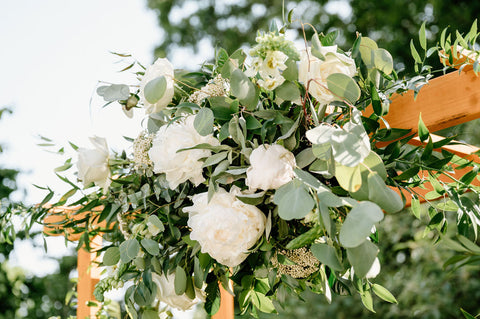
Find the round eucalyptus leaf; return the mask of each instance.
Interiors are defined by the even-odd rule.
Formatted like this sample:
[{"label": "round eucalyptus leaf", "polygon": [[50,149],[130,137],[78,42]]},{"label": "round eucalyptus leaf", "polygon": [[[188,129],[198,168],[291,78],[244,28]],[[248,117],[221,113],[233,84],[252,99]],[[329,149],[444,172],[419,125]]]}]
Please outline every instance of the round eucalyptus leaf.
[{"label": "round eucalyptus leaf", "polygon": [[277,96],[286,101],[294,101],[299,99],[300,97],[300,91],[296,85],[293,82],[287,81],[275,89]]},{"label": "round eucalyptus leaf", "polygon": [[342,245],[347,248],[357,247],[366,241],[367,237],[371,234],[371,229],[375,224],[383,219],[384,215],[382,211],[378,205],[372,202],[364,201],[365,202],[360,202],[355,206],[352,209],[348,214],[340,231],[339,238]]},{"label": "round eucalyptus leaf", "polygon": [[161,76],[152,80],[147,83],[144,89],[144,94],[145,98],[149,103],[153,104],[157,102],[162,98],[165,93],[166,88],[167,84],[165,76]]},{"label": "round eucalyptus leaf", "polygon": [[311,245],[310,249],[312,253],[319,261],[335,271],[342,271],[343,267],[338,258],[335,248],[324,243],[316,243]]},{"label": "round eucalyptus leaf", "polygon": [[314,207],[315,203],[306,186],[299,179],[295,179],[282,186],[275,192],[274,203],[278,205],[278,212],[280,217],[285,220],[299,219],[305,217]]},{"label": "round eucalyptus leaf", "polygon": [[336,163],[335,168],[335,176],[341,187],[346,190],[350,192],[355,192],[359,190],[362,185],[361,169],[359,165],[354,167],[350,167],[339,164],[341,163]]},{"label": "round eucalyptus leaf", "polygon": [[103,264],[106,266],[113,266],[117,264],[120,259],[120,252],[118,247],[109,247],[105,252],[103,256]]},{"label": "round eucalyptus leaf", "polygon": [[143,246],[148,253],[154,256],[155,256],[159,255],[160,251],[158,242],[148,238],[143,238],[141,241],[142,246]]},{"label": "round eucalyptus leaf", "polygon": [[354,269],[356,275],[360,278],[364,278],[372,266],[379,251],[378,247],[370,241],[365,240],[362,244],[356,247],[351,248],[347,248],[347,257]]},{"label": "round eucalyptus leaf", "polygon": [[342,73],[333,73],[327,77],[327,85],[329,90],[335,95],[337,100],[342,100],[344,99],[353,104],[360,98],[361,93],[360,89],[355,81],[349,76]]},{"label": "round eucalyptus leaf", "polygon": [[402,200],[398,194],[393,190],[386,186],[383,180],[378,173],[374,172],[370,172],[368,176],[368,186],[369,200],[376,203],[384,210],[389,213],[395,213],[403,209],[404,205]]},{"label": "round eucalyptus leaf", "polygon": [[208,108],[201,108],[200,110],[195,117],[194,122],[194,127],[199,134],[203,136],[206,136],[212,133],[213,133],[214,119],[214,115],[212,110]]},{"label": "round eucalyptus leaf", "polygon": [[377,49],[373,51],[375,68],[385,73],[386,74],[390,74],[393,70],[393,59],[391,55],[387,50],[383,49]]},{"label": "round eucalyptus leaf", "polygon": [[130,239],[121,243],[119,247],[120,253],[120,258],[123,263],[127,263],[134,259],[137,255],[140,249],[140,245],[136,239]]}]

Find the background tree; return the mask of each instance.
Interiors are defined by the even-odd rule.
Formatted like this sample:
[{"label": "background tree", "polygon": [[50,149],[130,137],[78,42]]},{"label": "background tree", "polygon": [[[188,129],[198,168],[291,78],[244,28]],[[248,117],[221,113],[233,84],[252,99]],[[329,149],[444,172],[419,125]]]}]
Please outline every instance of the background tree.
[{"label": "background tree", "polygon": [[[12,200],[12,194],[19,189],[16,181],[19,171],[15,169],[0,166],[0,319],[15,319],[20,318],[45,319],[55,316],[66,317],[76,314],[71,304],[72,299],[66,304],[66,296],[72,295],[73,284],[69,278],[70,274],[76,267],[76,256],[65,256],[58,260],[59,270],[55,273],[37,277],[26,274],[22,268],[12,266],[9,262],[10,255],[14,248],[14,243],[6,239],[11,237],[12,233],[6,230],[14,225],[10,222],[15,216],[15,207],[22,204]],[[23,231],[13,235],[19,240],[24,240],[28,237]],[[0,112],[0,120],[3,114],[11,113],[10,109],[2,108]],[[41,233],[30,233],[29,238],[33,244],[33,238]],[[0,157],[3,151],[0,145]]]},{"label": "background tree", "polygon": [[[426,20],[429,39],[437,39],[444,28],[450,26],[450,30],[460,30],[466,33],[480,12],[480,2],[467,0],[448,1],[436,0],[411,1],[407,0],[370,0],[356,1],[330,0],[308,1],[291,0],[285,2],[286,11],[294,9],[294,18],[299,21],[309,22],[320,32],[326,33],[335,29],[341,32],[340,41],[346,47],[350,47],[355,39],[355,31],[372,38],[382,47],[391,52],[397,63],[410,68],[413,64],[409,47],[410,39],[416,36],[422,22]],[[176,48],[192,48],[198,53],[199,40],[207,40],[214,46],[222,46],[230,53],[244,45],[250,46],[255,40],[256,35],[252,30],[267,30],[271,19],[282,19],[282,2],[270,0],[263,1],[253,0],[232,1],[222,0],[197,1],[191,0],[148,0],[148,6],[157,13],[160,27],[163,32],[162,43],[154,50],[157,57],[172,57]],[[300,37],[302,27],[296,22],[293,26]],[[312,34],[311,27],[306,29],[308,39]]]}]

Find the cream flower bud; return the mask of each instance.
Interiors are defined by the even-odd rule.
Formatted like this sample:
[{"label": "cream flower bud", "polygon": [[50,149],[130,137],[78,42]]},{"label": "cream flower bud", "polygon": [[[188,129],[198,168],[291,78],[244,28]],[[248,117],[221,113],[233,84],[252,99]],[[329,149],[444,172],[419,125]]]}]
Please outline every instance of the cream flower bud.
[{"label": "cream flower bud", "polygon": [[108,163],[109,152],[106,140],[100,137],[92,137],[90,140],[94,147],[93,149],[81,148],[77,149],[78,155],[78,160],[77,164],[78,172],[78,177],[83,183],[86,186],[93,182],[95,185],[107,190],[110,184],[110,171]]},{"label": "cream flower bud", "polygon": [[202,137],[195,129],[193,123],[196,116],[189,116],[177,122],[162,126],[156,134],[155,138],[153,139],[152,146],[148,153],[151,161],[153,162],[155,174],[165,173],[170,189],[174,189],[180,184],[189,180],[196,186],[206,180],[202,174],[203,170],[202,165],[204,164],[199,159],[211,156],[211,151],[203,149],[195,149],[178,152],[179,150],[205,143],[215,146],[220,144],[218,140],[211,134]]},{"label": "cream flower bud", "polygon": [[296,163],[294,155],[282,146],[277,144],[271,145],[266,144],[254,149],[250,155],[250,162],[251,166],[247,169],[246,185],[251,189],[261,189],[265,190],[270,189],[277,189],[292,180],[294,176],[294,170]]},{"label": "cream flower bud", "polygon": [[208,192],[194,195],[192,198],[193,206],[185,207],[184,211],[189,213],[188,225],[192,230],[190,238],[199,242],[201,247],[202,252],[207,253],[221,264],[231,267],[235,267],[245,260],[248,256],[248,249],[252,247],[258,240],[264,232],[266,220],[265,215],[255,206],[244,203],[236,198],[236,195],[240,193],[239,188],[233,187],[229,193],[220,187],[208,203]]},{"label": "cream flower bud", "polygon": [[[160,58],[155,61],[155,63],[147,68],[143,77],[140,84],[140,90],[139,94],[141,101],[145,107],[145,111],[147,114],[154,113],[158,112],[165,108],[172,100],[174,93],[174,69],[171,63],[165,58]],[[156,102],[152,104],[147,101],[144,94],[144,90],[146,85],[151,81],[161,76],[165,76],[166,82],[166,88],[164,93],[162,97]]]}]

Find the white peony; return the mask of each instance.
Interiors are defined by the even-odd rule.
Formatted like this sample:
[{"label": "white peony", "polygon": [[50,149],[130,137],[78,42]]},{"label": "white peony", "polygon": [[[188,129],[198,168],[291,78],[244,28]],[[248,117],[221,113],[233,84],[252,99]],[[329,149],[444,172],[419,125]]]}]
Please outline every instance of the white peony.
[{"label": "white peony", "polygon": [[91,137],[90,140],[94,147],[93,149],[81,148],[77,149],[78,155],[78,163],[77,161],[78,176],[79,180],[83,182],[84,186],[86,186],[93,182],[97,186],[107,190],[111,182],[110,177],[110,171],[108,163],[109,152],[106,140],[100,137]]},{"label": "white peony", "polygon": [[207,143],[211,145],[216,146],[220,144],[218,140],[211,134],[206,136],[201,136],[195,129],[193,123],[196,116],[189,116],[179,121],[171,124],[162,126],[156,134],[153,140],[151,148],[148,153],[150,159],[153,163],[155,173],[165,173],[170,189],[174,189],[180,184],[189,180],[197,186],[205,180],[202,174],[203,170],[202,167],[203,163],[199,159],[211,156],[211,151],[203,149],[195,149],[178,152],[179,150],[192,147],[200,144]]},{"label": "white peony", "polygon": [[[158,112],[165,108],[171,101],[173,97],[174,93],[174,69],[171,63],[165,58],[160,58],[155,61],[155,63],[147,68],[143,77],[140,84],[140,90],[139,94],[141,101],[145,107],[145,111],[147,114],[154,113]],[[151,81],[161,76],[165,76],[166,80],[166,87],[165,91],[163,95],[156,103],[152,104],[148,102],[145,98],[144,91],[146,85]]]},{"label": "white peony", "polygon": [[152,273],[152,281],[156,283],[157,287],[157,299],[172,307],[183,311],[191,309],[194,305],[205,300],[205,298],[202,291],[198,289],[195,289],[196,295],[196,299],[190,299],[186,294],[178,295],[175,293],[174,282],[175,276],[175,272],[167,276],[163,275],[159,275],[155,273]]},{"label": "white peony", "polygon": [[282,146],[277,144],[271,145],[266,144],[260,146],[252,151],[250,155],[250,162],[251,166],[247,169],[246,185],[251,189],[261,189],[265,190],[272,189],[277,189],[292,180],[294,176],[294,170],[296,163],[294,155]]},{"label": "white peony", "polygon": [[255,206],[244,203],[236,198],[236,195],[240,193],[239,188],[233,187],[229,193],[220,187],[208,203],[208,192],[193,195],[192,200],[194,205],[183,209],[189,214],[188,225],[192,230],[190,238],[199,242],[203,253],[207,253],[221,264],[231,267],[237,266],[247,258],[249,249],[256,243],[261,236],[264,230],[266,221],[265,215]]},{"label": "white peony", "polygon": [[320,53],[324,56],[325,60],[323,61],[313,55],[310,48],[306,52],[305,50],[301,52],[301,58],[299,68],[299,81],[303,82],[306,88],[309,81],[308,92],[313,96],[323,105],[327,104],[335,100],[335,96],[327,89],[327,79],[329,75],[336,73],[341,73],[346,75],[352,77],[356,74],[356,67],[353,59],[343,54],[337,53],[337,45],[333,46],[325,46],[320,48]]}]

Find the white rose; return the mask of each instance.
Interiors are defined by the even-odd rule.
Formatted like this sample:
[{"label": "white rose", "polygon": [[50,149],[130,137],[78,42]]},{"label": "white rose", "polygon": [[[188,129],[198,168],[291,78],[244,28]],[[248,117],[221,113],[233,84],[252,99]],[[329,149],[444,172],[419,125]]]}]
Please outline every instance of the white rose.
[{"label": "white rose", "polygon": [[154,166],[154,173],[165,173],[170,188],[173,190],[180,184],[189,180],[197,186],[205,180],[202,174],[203,170],[202,167],[203,163],[199,159],[211,156],[211,151],[203,149],[195,149],[178,152],[178,150],[195,146],[199,144],[206,143],[214,146],[219,145],[219,141],[211,134],[206,136],[201,136],[195,129],[193,125],[195,116],[189,116],[181,120],[171,124],[162,126],[156,134],[153,140],[151,149],[149,150],[148,154]]},{"label": "white rose", "polygon": [[301,52],[301,58],[299,68],[299,81],[304,83],[306,88],[309,81],[308,92],[313,96],[323,105],[327,104],[335,100],[335,96],[327,89],[327,79],[329,75],[336,73],[341,73],[346,75],[352,77],[356,74],[356,67],[353,59],[343,54],[337,53],[337,45],[333,46],[325,46],[320,48],[320,52],[326,59],[323,61],[312,55],[310,47],[308,50],[308,55],[306,50]]},{"label": "white rose", "polygon": [[78,177],[83,183],[86,186],[93,182],[97,186],[107,190],[110,184],[110,171],[108,163],[109,152],[106,140],[100,137],[92,137],[90,140],[94,147],[93,149],[81,148],[77,149],[78,155],[78,160],[77,165],[78,173]]},{"label": "white rose", "polygon": [[294,170],[296,163],[294,155],[282,146],[277,144],[271,145],[266,144],[254,149],[250,155],[250,162],[251,166],[247,169],[246,185],[251,189],[261,189],[265,190],[272,189],[276,189],[292,180],[294,176]]},{"label": "white rose", "polygon": [[202,252],[207,253],[212,257],[222,264],[231,267],[237,266],[247,258],[249,249],[256,243],[261,236],[264,230],[266,221],[265,215],[255,206],[244,203],[236,198],[236,195],[240,193],[238,188],[234,187],[228,192],[221,188],[213,196],[208,203],[208,192],[194,195],[192,198],[193,206],[185,207],[184,211],[189,213],[188,225],[192,230],[190,237],[193,240],[197,240],[200,244]]},{"label": "white rose", "polygon": [[[158,112],[165,108],[171,101],[173,97],[174,93],[174,69],[171,63],[165,58],[160,58],[155,61],[155,63],[147,68],[143,77],[140,84],[140,90],[139,94],[141,101],[145,107],[145,111],[147,114],[154,113]],[[167,85],[165,91],[163,95],[156,103],[152,104],[148,102],[145,98],[144,93],[145,86],[151,81],[161,76],[165,76]]]},{"label": "white rose", "polygon": [[175,272],[167,276],[163,275],[159,275],[155,273],[152,273],[152,281],[156,283],[157,287],[157,299],[172,307],[183,311],[191,309],[194,305],[204,300],[203,292],[195,288],[196,298],[192,300],[186,294],[178,295],[175,292],[174,284]]}]

